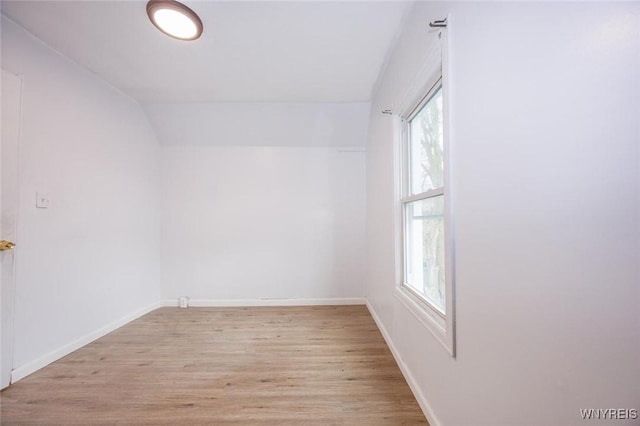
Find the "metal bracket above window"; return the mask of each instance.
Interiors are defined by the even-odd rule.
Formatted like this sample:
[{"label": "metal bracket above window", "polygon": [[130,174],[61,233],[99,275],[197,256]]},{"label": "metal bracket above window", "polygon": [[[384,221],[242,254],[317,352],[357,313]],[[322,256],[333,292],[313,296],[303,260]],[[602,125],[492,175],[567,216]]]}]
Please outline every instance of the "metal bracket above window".
[{"label": "metal bracket above window", "polygon": [[447,26],[447,18],[443,18],[445,19],[432,21],[429,24],[430,27],[435,28],[446,28]]}]

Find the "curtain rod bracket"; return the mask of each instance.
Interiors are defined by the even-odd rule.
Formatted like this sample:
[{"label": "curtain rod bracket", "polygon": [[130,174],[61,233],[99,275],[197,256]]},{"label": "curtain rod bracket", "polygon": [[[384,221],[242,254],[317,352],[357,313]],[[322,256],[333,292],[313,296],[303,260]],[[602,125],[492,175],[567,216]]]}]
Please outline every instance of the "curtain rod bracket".
[{"label": "curtain rod bracket", "polygon": [[443,18],[445,19],[432,21],[429,24],[430,27],[435,28],[446,28],[447,26],[447,18]]}]

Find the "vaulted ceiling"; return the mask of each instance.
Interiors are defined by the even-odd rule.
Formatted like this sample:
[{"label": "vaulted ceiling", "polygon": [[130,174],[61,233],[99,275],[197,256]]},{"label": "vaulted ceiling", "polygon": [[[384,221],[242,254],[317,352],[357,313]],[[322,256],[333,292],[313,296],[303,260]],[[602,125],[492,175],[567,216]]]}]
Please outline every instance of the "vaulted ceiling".
[{"label": "vaulted ceiling", "polygon": [[3,1],[2,13],[66,56],[95,73],[119,89],[142,102],[357,102],[369,100],[378,75],[408,9],[408,2],[353,1],[341,2],[318,1],[256,2],[182,1],[201,16],[205,29],[202,38],[196,41],[186,42],[170,38],[157,31],[148,20],[144,1]]}]

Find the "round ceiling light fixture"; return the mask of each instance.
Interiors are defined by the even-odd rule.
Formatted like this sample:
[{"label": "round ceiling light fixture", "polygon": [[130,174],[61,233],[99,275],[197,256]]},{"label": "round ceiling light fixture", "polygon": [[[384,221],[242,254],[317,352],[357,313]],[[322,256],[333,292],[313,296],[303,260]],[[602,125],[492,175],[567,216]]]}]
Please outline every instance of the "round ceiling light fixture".
[{"label": "round ceiling light fixture", "polygon": [[146,7],[148,16],[151,21],[159,30],[167,35],[180,40],[195,40],[199,38],[203,31],[203,25],[198,15],[189,8],[183,4],[173,0],[152,0],[148,2]]}]

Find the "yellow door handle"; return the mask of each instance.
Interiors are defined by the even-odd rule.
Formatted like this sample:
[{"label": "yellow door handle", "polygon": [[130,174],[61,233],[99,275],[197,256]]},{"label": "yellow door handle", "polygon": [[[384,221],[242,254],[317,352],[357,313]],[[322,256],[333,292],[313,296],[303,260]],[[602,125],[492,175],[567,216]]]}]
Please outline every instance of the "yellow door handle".
[{"label": "yellow door handle", "polygon": [[11,242],[12,241],[0,240],[0,251],[3,251],[12,249],[15,247],[15,243]]}]

